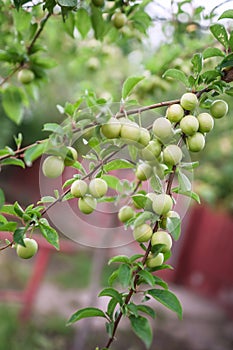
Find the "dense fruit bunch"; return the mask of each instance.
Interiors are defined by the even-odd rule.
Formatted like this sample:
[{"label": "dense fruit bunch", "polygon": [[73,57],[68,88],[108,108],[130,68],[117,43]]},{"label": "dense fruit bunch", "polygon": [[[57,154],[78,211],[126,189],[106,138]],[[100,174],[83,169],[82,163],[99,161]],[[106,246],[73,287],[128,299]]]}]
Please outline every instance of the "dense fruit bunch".
[{"label": "dense fruit bunch", "polygon": [[[120,209],[118,213],[118,219],[123,223],[132,227],[133,231],[133,238],[140,243],[150,242],[151,250],[146,259],[147,268],[153,268],[162,264],[170,255],[173,231],[180,222],[179,214],[174,211],[175,200],[172,194],[172,187],[168,188],[169,176],[174,173],[174,177],[179,173],[184,156],[182,148],[186,146],[191,152],[199,152],[204,148],[206,134],[212,130],[214,125],[214,118],[220,118],[227,113],[228,107],[225,101],[218,100],[213,102],[210,108],[210,113],[199,111],[198,100],[194,93],[185,93],[180,100],[180,104],[175,103],[168,106],[165,115],[155,119],[150,127],[144,128],[133,118],[128,118],[127,115],[113,116],[106,122],[100,125],[100,138],[103,143],[133,147],[136,157],[133,161],[134,165],[136,191],[132,189],[132,195],[127,196],[127,201]],[[78,209],[85,214],[90,214],[96,209],[98,201],[102,201],[108,192],[108,184],[102,176],[104,172],[95,177],[95,172],[91,172],[92,174],[88,180],[78,175],[78,178],[74,178],[71,183],[70,192],[73,198],[78,198]],[[64,157],[50,155],[44,160],[42,168],[43,174],[51,179],[61,175],[65,166],[71,166],[78,160],[78,154],[75,148],[68,146]],[[151,187],[148,193],[140,188],[143,182],[147,182]],[[154,183],[160,184],[158,189],[153,189]],[[138,220],[142,214],[146,214],[144,220]]]}]

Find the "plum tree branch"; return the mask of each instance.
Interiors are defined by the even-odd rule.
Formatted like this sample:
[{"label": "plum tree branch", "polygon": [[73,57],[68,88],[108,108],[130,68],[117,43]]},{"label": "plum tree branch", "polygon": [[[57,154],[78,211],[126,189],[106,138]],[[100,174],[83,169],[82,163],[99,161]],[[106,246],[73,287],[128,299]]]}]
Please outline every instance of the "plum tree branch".
[{"label": "plum tree branch", "polygon": [[[48,13],[40,22],[40,27],[33,38],[26,51],[29,56],[32,52],[32,50],[36,42],[40,36],[45,26],[45,25],[52,14],[53,13]],[[16,66],[10,74],[4,78],[3,79],[0,83],[0,87],[1,87],[9,80],[21,69],[23,68],[25,62],[21,62],[18,66]]]}]

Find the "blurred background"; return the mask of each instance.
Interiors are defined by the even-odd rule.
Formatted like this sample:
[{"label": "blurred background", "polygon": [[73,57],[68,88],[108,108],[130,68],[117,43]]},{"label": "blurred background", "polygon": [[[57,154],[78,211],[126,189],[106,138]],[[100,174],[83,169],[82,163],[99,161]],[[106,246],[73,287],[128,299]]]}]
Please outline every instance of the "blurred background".
[{"label": "blurred background", "polygon": [[[12,137],[20,132],[24,135],[23,145],[27,145],[46,136],[42,129],[44,122],[63,122],[63,116],[59,113],[57,105],[63,106],[66,101],[73,103],[86,91],[94,92],[100,98],[120,100],[122,82],[130,75],[145,75],[146,79],[141,82],[135,92],[135,98],[143,105],[179,98],[185,90],[181,84],[161,78],[167,68],[178,68],[191,73],[190,58],[215,42],[207,29],[212,20],[209,7],[205,11],[198,1],[180,1],[180,10],[172,12],[170,0],[159,5],[156,1],[147,10],[153,14],[154,24],[147,37],[119,36],[114,42],[107,38],[102,43],[91,36],[84,40],[77,36],[70,35],[68,25],[63,23],[58,15],[47,23],[43,36],[48,50],[47,54],[57,63],[34,87],[29,106],[25,108],[23,122],[18,126],[6,116],[4,110],[0,109],[0,149],[6,145],[14,147]],[[206,148],[198,155],[200,166],[196,169],[193,186],[201,198],[201,206],[192,205],[183,222],[182,238],[174,246],[171,261],[175,271],[160,273],[181,300],[184,310],[184,321],[179,321],[169,312],[158,305],[157,318],[154,325],[155,333],[152,349],[171,350],[181,349],[192,350],[230,350],[233,346],[233,253],[233,138],[232,97],[223,96],[229,105],[229,112],[226,118],[216,121],[214,130],[208,135]],[[97,301],[98,290],[105,286],[113,266],[103,267],[112,254],[128,254],[139,249],[133,244],[110,250],[89,248],[67,241],[61,232],[61,238],[64,243],[60,253],[55,252],[41,239],[40,253],[30,261],[19,261],[12,249],[1,252],[0,261],[1,270],[0,281],[0,350],[31,350],[92,349],[97,344],[103,345],[105,338],[104,322],[89,320],[67,328],[65,324],[71,314],[80,307],[107,303],[105,299]],[[17,199],[23,207],[40,199],[38,170],[40,162],[36,163],[25,171],[15,167],[4,168],[1,172],[1,187],[5,190],[7,202],[12,203]],[[129,331],[127,323],[120,330],[112,349],[144,349],[144,345]],[[221,13],[230,1],[212,1],[212,9],[217,6],[215,13]],[[222,58],[217,58],[207,63],[209,69]],[[5,68],[0,68],[1,75]],[[166,110],[160,109],[159,114]]]}]

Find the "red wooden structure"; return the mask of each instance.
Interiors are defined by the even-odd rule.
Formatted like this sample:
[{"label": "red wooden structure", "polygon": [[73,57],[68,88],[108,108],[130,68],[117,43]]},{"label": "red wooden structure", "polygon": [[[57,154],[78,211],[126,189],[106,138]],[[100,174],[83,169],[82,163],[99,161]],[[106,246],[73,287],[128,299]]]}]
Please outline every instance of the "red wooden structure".
[{"label": "red wooden structure", "polygon": [[184,241],[179,255],[174,282],[188,287],[194,291],[201,294],[212,298],[224,306],[229,313],[233,316],[233,229],[233,218],[225,213],[213,211],[208,206],[195,206],[192,210],[187,228],[184,234]]}]

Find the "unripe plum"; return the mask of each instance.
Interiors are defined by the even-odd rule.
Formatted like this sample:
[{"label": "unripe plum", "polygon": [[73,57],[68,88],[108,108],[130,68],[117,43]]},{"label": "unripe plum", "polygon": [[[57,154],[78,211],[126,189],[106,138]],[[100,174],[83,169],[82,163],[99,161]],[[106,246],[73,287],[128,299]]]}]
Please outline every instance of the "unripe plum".
[{"label": "unripe plum", "polygon": [[187,137],[187,143],[188,149],[192,152],[198,152],[200,151],[204,148],[205,144],[205,138],[203,134],[199,132],[197,132],[197,133],[191,136]]},{"label": "unripe plum", "polygon": [[214,124],[214,120],[212,116],[208,113],[202,113],[197,116],[197,117],[199,124],[199,130],[201,133],[205,133],[210,132],[213,128]]},{"label": "unripe plum", "polygon": [[180,102],[181,106],[186,110],[191,111],[195,109],[197,107],[198,103],[198,99],[196,95],[192,93],[186,93],[182,95]]},{"label": "unripe plum", "polygon": [[199,123],[197,118],[196,117],[191,115],[186,115],[180,122],[180,127],[183,133],[187,135],[192,135],[196,133],[199,127]]},{"label": "unripe plum", "polygon": [[151,227],[150,226],[150,225],[144,223],[144,224],[135,227],[133,233],[134,239],[139,242],[146,242],[150,240],[153,232]]},{"label": "unripe plum", "polygon": [[160,117],[156,119],[153,124],[153,132],[156,137],[163,143],[169,140],[173,135],[173,131],[171,122],[167,119],[163,117]]},{"label": "unripe plum", "polygon": [[169,194],[161,193],[163,194],[158,194],[154,200],[152,205],[154,212],[158,214],[159,215],[164,215],[166,214],[172,209],[173,203],[171,196],[167,195]]},{"label": "unripe plum", "polygon": [[163,152],[163,159],[165,164],[173,166],[179,164],[182,158],[182,152],[179,146],[170,144],[166,147]]},{"label": "unripe plum", "polygon": [[167,119],[172,122],[176,123],[180,121],[183,118],[184,114],[184,110],[180,104],[173,104],[167,108],[166,115]]}]

